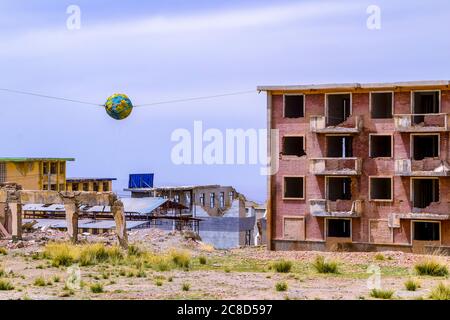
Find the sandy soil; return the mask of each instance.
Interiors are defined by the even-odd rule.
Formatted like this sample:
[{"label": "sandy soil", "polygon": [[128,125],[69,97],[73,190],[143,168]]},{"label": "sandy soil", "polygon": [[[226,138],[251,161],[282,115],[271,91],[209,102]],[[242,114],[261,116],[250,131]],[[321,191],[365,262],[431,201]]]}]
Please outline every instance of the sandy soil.
[{"label": "sandy soil", "polygon": [[[129,236],[131,242],[148,251],[163,253],[172,248],[183,248],[192,254],[192,266],[188,271],[179,269],[161,272],[150,269],[145,269],[145,277],[127,274],[127,266],[99,265],[80,268],[81,287],[73,289],[68,295],[66,280],[72,275],[71,271],[64,267],[52,267],[49,261],[44,259],[32,259],[33,254],[42,250],[48,240],[64,240],[66,234],[51,230],[26,234],[23,242],[15,243],[0,239],[0,247],[7,248],[7,255],[0,255],[0,268],[5,272],[0,279],[8,282],[14,286],[14,290],[0,291],[0,299],[334,299],[370,299],[368,281],[373,274],[367,272],[368,268],[380,268],[381,288],[395,290],[395,299],[408,299],[427,298],[432,287],[443,281],[448,283],[448,279],[432,277],[417,277],[412,272],[414,264],[428,257],[398,252],[383,252],[383,261],[374,253],[324,252],[269,252],[263,247],[253,247],[230,250],[214,250],[209,246],[187,238],[180,234],[151,229],[131,232]],[[340,273],[336,274],[319,274],[310,265],[318,254],[338,261]],[[275,273],[270,267],[273,261],[284,259],[292,261],[294,265],[290,273]],[[115,244],[114,235],[105,235],[99,236],[85,235],[83,240]],[[405,291],[404,281],[412,277],[419,280],[422,287],[415,292]],[[90,286],[96,283],[101,283],[104,289],[103,293],[92,293]],[[289,287],[283,292],[276,291],[275,286],[279,282],[286,282]],[[51,283],[44,286],[35,286],[35,280],[40,277]],[[200,255],[206,257],[207,262],[204,266],[197,262]],[[449,257],[440,256],[439,260],[449,265]],[[190,288],[186,291],[182,290],[183,284],[189,284]]]}]

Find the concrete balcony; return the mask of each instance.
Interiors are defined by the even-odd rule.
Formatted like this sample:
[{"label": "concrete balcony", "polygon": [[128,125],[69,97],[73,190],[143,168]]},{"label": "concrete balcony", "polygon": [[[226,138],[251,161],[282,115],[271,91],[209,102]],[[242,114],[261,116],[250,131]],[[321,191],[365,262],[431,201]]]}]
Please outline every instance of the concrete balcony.
[{"label": "concrete balcony", "polygon": [[446,177],[450,176],[450,165],[445,161],[438,159],[410,160],[412,159],[396,159],[394,164],[395,170],[395,175],[399,176],[426,177]]},{"label": "concrete balcony", "polygon": [[448,114],[444,113],[435,113],[433,114],[398,114],[393,116],[394,118],[395,130],[399,132],[442,132],[449,131],[448,122]]},{"label": "concrete balcony", "polygon": [[353,158],[310,158],[310,173],[316,175],[321,175],[334,176],[332,175],[341,176],[355,176],[361,174],[362,164],[362,158],[351,157]]},{"label": "concrete balcony", "polygon": [[363,210],[363,200],[345,200],[331,201],[324,199],[310,199],[309,202],[310,212],[312,216],[321,217],[332,217],[353,218],[361,217]]},{"label": "concrete balcony", "polygon": [[357,134],[361,132],[363,127],[363,118],[360,116],[351,116],[347,118],[347,120],[335,126],[331,126],[327,125],[327,120],[325,116],[310,116],[310,131],[317,133],[329,134],[338,133]]}]

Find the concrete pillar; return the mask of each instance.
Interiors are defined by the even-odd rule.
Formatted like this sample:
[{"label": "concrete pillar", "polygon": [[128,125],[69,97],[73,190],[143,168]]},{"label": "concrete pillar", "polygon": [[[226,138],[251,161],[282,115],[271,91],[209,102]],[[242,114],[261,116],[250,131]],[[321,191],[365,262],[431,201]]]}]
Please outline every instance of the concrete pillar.
[{"label": "concrete pillar", "polygon": [[120,246],[125,249],[129,248],[128,247],[128,242],[126,224],[124,209],[123,204],[120,200],[115,200],[112,206],[111,205],[111,210],[115,221],[116,227],[116,232]]},{"label": "concrete pillar", "polygon": [[21,240],[22,238],[22,205],[16,202],[9,202],[8,204],[8,208],[10,213],[11,221],[11,233],[13,241]]},{"label": "concrete pillar", "polygon": [[76,244],[78,240],[78,208],[75,202],[65,202],[66,220],[67,227],[67,231],[71,241]]}]

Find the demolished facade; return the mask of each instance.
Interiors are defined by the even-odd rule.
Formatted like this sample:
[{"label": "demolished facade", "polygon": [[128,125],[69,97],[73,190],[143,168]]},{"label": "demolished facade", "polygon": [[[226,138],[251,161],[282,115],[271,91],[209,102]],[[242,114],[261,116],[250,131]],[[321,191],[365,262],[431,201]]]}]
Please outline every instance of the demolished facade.
[{"label": "demolished facade", "polygon": [[[211,244],[216,248],[223,249],[249,245],[253,245],[254,241],[255,216],[247,215],[245,204],[245,197],[229,186],[211,185],[197,185],[193,186],[173,186],[149,188],[129,188],[124,191],[130,191],[132,198],[155,197],[159,197],[169,199],[186,207],[182,214],[187,215],[199,220],[199,235],[204,242]],[[163,229],[173,229],[172,225],[166,223],[158,226]]]},{"label": "demolished facade", "polygon": [[108,192],[76,192],[36,191],[22,190],[22,187],[13,183],[7,184],[0,184],[0,235],[13,240],[20,240],[22,237],[22,215],[23,207],[28,204],[60,205],[64,206],[66,227],[70,240],[75,243],[78,241],[78,233],[80,209],[83,206],[109,206],[115,223],[115,230],[119,243],[123,248],[127,248],[128,244],[126,223],[123,204],[114,193]]}]

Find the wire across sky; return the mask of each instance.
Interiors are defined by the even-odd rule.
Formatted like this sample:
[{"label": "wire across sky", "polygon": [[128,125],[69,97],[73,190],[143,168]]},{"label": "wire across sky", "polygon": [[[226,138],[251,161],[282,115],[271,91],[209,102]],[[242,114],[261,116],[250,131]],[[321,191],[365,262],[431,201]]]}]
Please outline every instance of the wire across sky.
[{"label": "wire across sky", "polygon": [[[213,99],[224,97],[242,95],[253,93],[257,92],[254,90],[248,90],[246,91],[239,91],[235,92],[212,95],[200,96],[178,99],[168,100],[136,105],[133,107],[145,107],[166,104],[178,103],[194,101]],[[83,104],[103,107],[104,104],[97,103],[80,100],[61,97],[32,92],[5,88],[0,88],[0,91],[17,94],[32,96],[49,99],[62,101]]]}]

